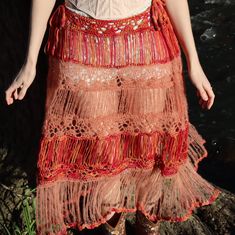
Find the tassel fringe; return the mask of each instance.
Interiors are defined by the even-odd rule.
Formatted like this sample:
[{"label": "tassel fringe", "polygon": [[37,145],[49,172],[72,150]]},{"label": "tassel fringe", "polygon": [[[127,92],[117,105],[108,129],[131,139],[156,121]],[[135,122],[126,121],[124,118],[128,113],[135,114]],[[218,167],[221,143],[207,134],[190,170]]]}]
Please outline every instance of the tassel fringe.
[{"label": "tassel fringe", "polygon": [[37,196],[37,217],[39,234],[66,234],[66,228],[73,227],[81,230],[85,228],[94,228],[105,222],[109,214],[113,211],[119,212],[124,211],[133,212],[140,209],[151,221],[185,221],[191,214],[195,208],[212,203],[219,195],[220,191],[215,188],[200,176],[196,171],[198,162],[207,156],[207,152],[202,143],[206,142],[195,130],[195,128],[191,123],[189,131],[189,138],[191,141],[189,145],[189,158],[193,161],[187,160],[179,168],[177,174],[173,174],[168,176],[162,174],[161,170],[152,163],[147,167],[142,168],[141,166],[128,167],[124,170],[115,174],[106,174],[98,177],[94,176],[89,179],[83,180],[76,177],[68,177],[68,171],[73,171],[71,167],[67,168],[61,168],[61,174],[57,174],[54,180],[42,182],[38,185]]},{"label": "tassel fringe", "polygon": [[180,48],[178,42],[166,11],[159,1],[155,1],[153,7],[149,7],[141,14],[118,20],[108,20],[94,19],[77,14],[66,8],[63,4],[58,7],[49,20],[50,25],[49,36],[44,52],[64,61],[71,61],[88,65],[107,67],[123,67],[129,65],[142,65],[160,63],[165,63],[171,60],[180,54]]}]

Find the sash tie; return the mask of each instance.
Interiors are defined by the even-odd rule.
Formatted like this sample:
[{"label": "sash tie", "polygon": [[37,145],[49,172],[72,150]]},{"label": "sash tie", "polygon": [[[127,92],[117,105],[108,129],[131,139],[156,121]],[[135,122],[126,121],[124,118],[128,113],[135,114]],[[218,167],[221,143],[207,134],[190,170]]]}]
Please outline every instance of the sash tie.
[{"label": "sash tie", "polygon": [[44,53],[46,53],[48,49],[49,49],[51,45],[49,44],[53,44],[52,49],[51,49],[53,54],[54,54],[56,45],[57,45],[59,41],[59,37],[60,29],[64,27],[66,23],[66,14],[65,3],[60,5],[59,5],[55,11],[52,14],[49,20],[50,29],[51,28],[53,28],[53,32],[51,29],[49,35],[49,39],[46,44],[44,48]]},{"label": "sash tie", "polygon": [[168,22],[169,19],[166,13],[165,6],[166,5],[165,0],[152,0],[151,9],[151,14],[153,21],[155,29],[158,30],[160,29],[160,26]]}]

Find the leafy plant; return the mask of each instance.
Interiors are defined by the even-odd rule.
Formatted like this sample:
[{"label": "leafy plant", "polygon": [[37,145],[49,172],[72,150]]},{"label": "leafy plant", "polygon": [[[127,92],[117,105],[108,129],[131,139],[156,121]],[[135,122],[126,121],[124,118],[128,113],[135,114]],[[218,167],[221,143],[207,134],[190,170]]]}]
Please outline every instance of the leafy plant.
[{"label": "leafy plant", "polygon": [[4,230],[5,228],[6,235],[11,235],[13,234],[9,231],[12,231],[14,235],[36,235],[36,229],[35,210],[35,197],[34,192],[35,194],[36,189],[30,189],[27,187],[24,192],[24,194],[22,197],[21,203],[19,203],[16,209],[20,211],[20,221],[18,225],[16,221],[12,221],[12,229],[8,228],[4,225]]}]

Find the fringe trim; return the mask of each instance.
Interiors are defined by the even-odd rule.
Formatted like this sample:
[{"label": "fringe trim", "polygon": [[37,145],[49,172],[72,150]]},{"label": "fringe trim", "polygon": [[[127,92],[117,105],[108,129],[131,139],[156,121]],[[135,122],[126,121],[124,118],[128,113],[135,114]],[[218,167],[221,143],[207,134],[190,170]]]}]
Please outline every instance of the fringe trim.
[{"label": "fringe trim", "polygon": [[[154,216],[150,216],[148,212],[145,211],[143,206],[141,205],[137,206],[137,207],[132,209],[122,208],[118,208],[112,207],[107,213],[103,215],[103,217],[99,219],[99,222],[88,224],[79,225],[77,224],[79,223],[75,222],[64,224],[59,224],[52,226],[54,231],[54,232],[50,233],[46,233],[46,235],[67,235],[67,230],[71,228],[77,229],[80,231],[84,229],[93,229],[107,222],[112,212],[120,213],[121,212],[131,213],[135,213],[137,210],[142,212],[148,219],[155,223],[160,221],[181,222],[188,220],[194,211],[196,209],[199,207],[206,206],[211,204],[215,202],[216,200],[220,195],[221,191],[218,189],[214,189],[214,191],[210,198],[208,200],[201,203],[193,203],[188,211],[183,217],[178,217],[172,218],[168,217],[162,218],[157,218]],[[43,228],[40,227],[36,229],[38,231],[37,235],[44,235]]]},{"label": "fringe trim", "polygon": [[144,210],[144,206],[142,205],[137,206],[137,210],[139,210],[150,220],[156,223],[156,222],[161,221],[181,222],[183,222],[187,220],[191,216],[193,212],[196,208],[212,204],[218,197],[219,196],[221,192],[219,189],[215,188],[212,195],[211,196],[208,200],[202,202],[198,202],[192,203],[192,204],[188,210],[188,212],[181,217],[177,217],[173,218],[169,217],[164,217],[150,216],[149,213]]},{"label": "fringe trim", "polygon": [[39,171],[38,184],[56,180],[61,176],[65,176],[68,178],[74,178],[84,180],[90,180],[98,177],[115,175],[127,168],[140,168],[144,169],[152,167],[154,164],[161,169],[162,175],[166,176],[176,174],[180,165],[184,163],[187,157],[188,151],[188,127],[184,130],[180,130],[174,137],[166,133],[161,133],[157,131],[149,133],[130,134],[129,132],[115,135],[110,135],[103,139],[78,138],[73,136],[65,136],[55,137],[50,140],[42,137],[40,146],[40,150],[38,164]]},{"label": "fringe trim", "polygon": [[[129,65],[142,65],[160,63],[165,63],[180,55],[180,47],[169,18],[165,8],[159,2],[155,3],[155,7],[149,8],[144,12],[134,16],[118,20],[103,20],[86,17],[75,13],[66,8],[63,4],[59,6],[50,19],[50,24],[49,37],[44,49],[44,53],[58,58],[64,61],[71,61],[75,63],[79,63],[101,67],[123,67]],[[106,29],[104,32],[100,33],[101,29]],[[138,26],[135,30],[133,25]],[[152,17],[154,15],[154,21]]]},{"label": "fringe trim", "polygon": [[[141,211],[145,214],[147,218],[153,221],[168,221],[179,222],[187,220],[190,216],[195,208],[202,206],[211,204],[220,195],[220,190],[211,185],[196,172],[198,168],[198,163],[207,156],[207,152],[204,146],[201,144],[206,142],[198,133],[192,123],[189,136],[190,141],[189,156],[188,160],[180,166],[177,174],[167,176],[163,176],[157,167],[146,169],[127,169],[113,176],[104,176],[90,181],[85,181],[59,176],[56,181],[48,182],[38,185],[37,196],[37,220],[39,235],[43,234],[54,235],[64,234],[67,228],[73,227],[81,230],[85,228],[92,229],[106,222],[107,218],[112,211],[120,212],[124,211],[129,212]],[[45,224],[40,219],[45,220],[45,215],[54,218]],[[200,147],[202,150],[190,156],[191,153]],[[71,222],[79,212],[81,217],[76,217],[76,222]],[[44,229],[48,230],[52,229],[52,233],[45,233]],[[84,222],[87,220],[93,220],[93,222]],[[53,230],[58,225],[58,231]],[[48,208],[54,211],[49,213]],[[53,229],[49,228],[54,224]],[[80,207],[77,203],[80,201]],[[61,214],[62,210],[65,213]],[[84,197],[82,201],[79,200]]]},{"label": "fringe trim", "polygon": [[143,205],[139,205],[132,209],[124,208],[120,208],[112,207],[107,213],[103,215],[104,216],[98,220],[100,221],[90,224],[86,224],[80,225],[79,226],[77,222],[73,222],[65,224],[59,224],[52,226],[54,231],[55,232],[49,232],[49,234],[47,229],[45,234],[44,232],[44,228],[40,226],[38,227],[37,228],[37,235],[67,235],[67,230],[71,228],[78,229],[80,232],[84,229],[93,229],[107,222],[112,212],[120,213],[121,212],[131,213],[135,213],[137,210],[142,212],[148,219],[155,223],[161,221],[179,222],[183,222],[189,219],[194,211],[196,209],[200,207],[209,205],[215,202],[218,197],[220,196],[221,192],[219,189],[215,188],[211,196],[208,200],[202,202],[192,203],[187,213],[185,213],[183,217],[177,217],[173,218],[169,217],[161,217],[157,218],[156,216],[150,216],[148,212],[146,212]]}]

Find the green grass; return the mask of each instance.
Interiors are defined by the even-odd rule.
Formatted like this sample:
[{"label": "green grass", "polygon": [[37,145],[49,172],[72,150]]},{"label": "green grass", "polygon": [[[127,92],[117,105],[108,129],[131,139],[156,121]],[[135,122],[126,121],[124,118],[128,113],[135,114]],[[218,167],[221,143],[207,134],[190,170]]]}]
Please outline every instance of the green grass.
[{"label": "green grass", "polygon": [[35,210],[35,193],[36,189],[32,189],[26,188],[23,196],[21,201],[17,207],[16,210],[20,212],[20,216],[19,221],[13,221],[10,227],[12,228],[7,228],[4,224],[4,229],[6,233],[6,235],[36,235],[36,229]]}]

